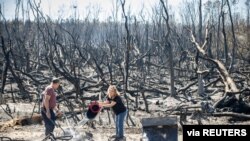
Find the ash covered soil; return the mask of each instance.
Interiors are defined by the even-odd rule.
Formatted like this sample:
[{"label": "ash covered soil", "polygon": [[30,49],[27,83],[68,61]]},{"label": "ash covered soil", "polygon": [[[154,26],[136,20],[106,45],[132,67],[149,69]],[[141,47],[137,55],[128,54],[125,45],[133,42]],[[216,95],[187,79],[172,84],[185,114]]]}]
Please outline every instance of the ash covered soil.
[{"label": "ash covered soil", "polygon": [[[83,125],[73,127],[74,123],[72,119],[64,120],[57,120],[57,123],[63,128],[55,128],[54,135],[59,136],[63,134],[63,130],[70,134],[74,135],[73,141],[109,141],[115,133],[115,126],[113,118],[110,118],[112,120],[109,122],[108,114],[108,110],[102,110],[94,120]],[[150,109],[155,109],[148,113],[142,110],[138,110],[136,111],[130,110],[130,114],[132,119],[135,124],[133,127],[129,119],[127,123],[129,124],[125,123],[125,136],[127,141],[141,141],[143,138],[143,131],[141,123],[141,118],[158,117],[174,116],[169,114],[171,113],[161,111],[158,104],[157,106],[154,102],[150,102]],[[3,131],[0,131],[0,137],[9,137],[14,140],[37,141],[41,141],[44,137],[44,127],[43,122],[40,124],[34,124],[22,126],[18,125],[13,126],[5,128]],[[24,116],[31,116],[35,103],[8,103],[9,107],[12,111],[12,116],[17,118]],[[250,124],[249,121],[234,121],[229,117],[218,117],[209,116],[201,118],[202,125],[203,124]],[[179,106],[181,102],[171,97],[167,97],[164,102],[168,108],[174,109]],[[11,120],[11,119],[5,112],[6,104],[4,104],[0,110],[0,123],[4,123]],[[198,123],[197,119],[192,115],[188,115],[184,124],[188,124],[197,125]],[[182,127],[179,121],[179,117],[177,114],[178,134],[178,141],[182,141]],[[77,116],[81,119],[85,118],[84,114],[80,114]],[[109,111],[109,115],[112,117],[112,112]],[[143,109],[143,107],[140,108]]]}]

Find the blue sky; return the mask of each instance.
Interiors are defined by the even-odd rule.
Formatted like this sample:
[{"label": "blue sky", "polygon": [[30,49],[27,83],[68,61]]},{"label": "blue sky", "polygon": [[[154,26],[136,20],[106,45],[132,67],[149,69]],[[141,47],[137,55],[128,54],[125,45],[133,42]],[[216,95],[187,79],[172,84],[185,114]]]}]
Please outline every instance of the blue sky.
[{"label": "blue sky", "polygon": [[[83,19],[88,16],[91,18],[97,17],[101,20],[106,20],[108,17],[113,16],[113,12],[115,9],[115,5],[116,1],[120,1],[121,0],[41,0],[41,9],[45,15],[47,15],[54,19],[63,18],[67,18],[74,17],[76,11],[77,18]],[[135,15],[139,16],[140,10],[141,12],[143,8],[143,12],[145,17],[149,17],[152,12],[152,7],[159,4],[159,0],[126,0],[126,10],[130,9],[131,15]],[[7,19],[13,19],[15,16],[16,0],[0,0],[0,4],[1,4],[4,15]],[[191,0],[168,0],[169,5],[170,5],[175,13],[175,17],[178,18],[183,1],[193,1]],[[245,0],[239,0],[240,4],[234,9],[244,13],[246,11],[246,7],[244,5]],[[22,0],[25,8],[27,10],[27,0]],[[121,11],[118,11],[118,18],[121,18]],[[77,5],[77,8],[73,9],[74,5]],[[26,10],[24,16],[27,17]],[[40,1],[38,0],[30,0],[33,1]],[[30,10],[30,16],[32,13]],[[119,6],[119,10],[121,9]],[[202,1],[208,1],[204,0]],[[21,16],[21,10],[20,13]]]}]

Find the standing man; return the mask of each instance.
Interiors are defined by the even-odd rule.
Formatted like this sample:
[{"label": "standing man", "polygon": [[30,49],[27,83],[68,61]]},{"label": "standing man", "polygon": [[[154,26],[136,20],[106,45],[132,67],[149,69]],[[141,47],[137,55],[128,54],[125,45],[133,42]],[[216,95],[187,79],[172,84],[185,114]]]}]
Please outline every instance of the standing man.
[{"label": "standing man", "polygon": [[42,94],[43,94],[43,96],[41,114],[45,124],[45,134],[46,136],[53,132],[53,131],[55,127],[56,114],[58,114],[60,115],[61,113],[58,108],[56,102],[56,95],[55,90],[58,89],[58,88],[60,84],[60,80],[58,78],[54,78],[49,86],[46,87]]}]

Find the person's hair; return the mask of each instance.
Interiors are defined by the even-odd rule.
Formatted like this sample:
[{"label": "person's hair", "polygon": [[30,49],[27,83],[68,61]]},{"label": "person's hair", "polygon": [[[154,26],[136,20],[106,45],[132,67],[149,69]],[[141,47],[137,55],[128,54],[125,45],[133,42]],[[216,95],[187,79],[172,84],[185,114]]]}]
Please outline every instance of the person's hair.
[{"label": "person's hair", "polygon": [[108,97],[109,95],[109,91],[112,89],[116,90],[115,91],[115,97],[118,96],[120,96],[120,94],[117,89],[115,85],[110,85],[107,91]]},{"label": "person's hair", "polygon": [[60,79],[58,78],[53,78],[52,81],[53,84],[56,84],[60,82]]}]

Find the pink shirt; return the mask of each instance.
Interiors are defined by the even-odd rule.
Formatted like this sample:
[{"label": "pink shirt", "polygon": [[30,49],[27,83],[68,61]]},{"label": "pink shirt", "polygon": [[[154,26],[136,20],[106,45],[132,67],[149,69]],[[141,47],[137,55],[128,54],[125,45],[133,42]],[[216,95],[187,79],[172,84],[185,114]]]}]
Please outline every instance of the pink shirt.
[{"label": "pink shirt", "polygon": [[54,90],[51,86],[47,86],[44,92],[43,93],[43,106],[46,107],[44,106],[45,98],[44,96],[47,95],[51,96],[50,97],[49,103],[49,107],[50,109],[54,109],[56,106],[56,94]]}]

